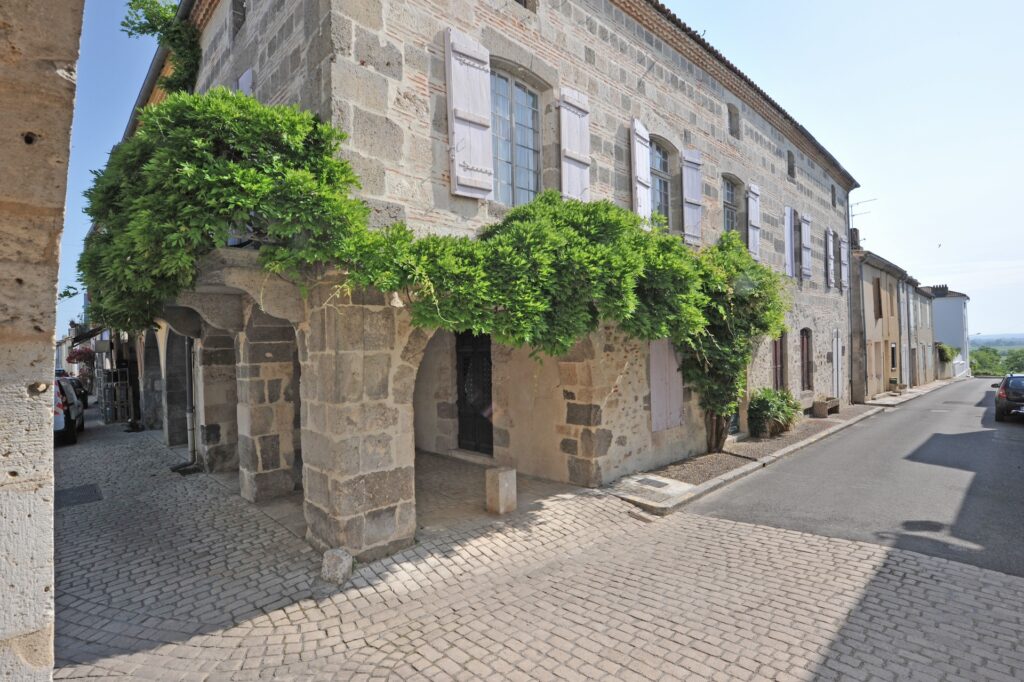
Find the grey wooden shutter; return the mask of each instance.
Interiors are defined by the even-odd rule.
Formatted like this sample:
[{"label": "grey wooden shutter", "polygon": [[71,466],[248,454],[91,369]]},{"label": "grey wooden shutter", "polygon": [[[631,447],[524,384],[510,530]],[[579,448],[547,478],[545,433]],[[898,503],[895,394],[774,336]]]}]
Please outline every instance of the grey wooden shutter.
[{"label": "grey wooden shutter", "polygon": [[801,279],[811,279],[813,274],[812,265],[812,238],[810,229],[811,225],[810,219],[800,215],[801,231]]},{"label": "grey wooden shutter", "polygon": [[760,260],[760,237],[761,223],[759,186],[751,184],[748,189],[747,196],[748,240],[748,248],[751,254],[756,260]]},{"label": "grey wooden shutter", "polygon": [[451,190],[454,195],[487,199],[492,198],[494,185],[491,127],[490,75],[489,52],[478,42],[453,28],[448,28],[446,32],[446,73],[447,83]]},{"label": "grey wooden shutter", "polygon": [[701,229],[703,185],[702,174],[702,156],[700,151],[687,149],[683,151],[682,157],[683,211],[684,237],[685,243],[699,247],[703,238]]},{"label": "grey wooden shutter", "polygon": [[831,288],[835,286],[835,258],[833,242],[833,233],[831,229],[826,229],[825,236],[826,266],[826,285]]},{"label": "grey wooden shutter", "polygon": [[785,260],[785,271],[786,275],[791,277],[795,276],[793,253],[793,209],[787,206],[784,210],[784,238]]},{"label": "grey wooden shutter", "polygon": [[589,124],[589,107],[587,95],[564,86],[561,91],[560,114],[561,142],[561,176],[563,197],[589,201],[590,167],[591,162]]},{"label": "grey wooden shutter", "polygon": [[682,425],[684,416],[683,399],[683,385],[682,376],[678,369],[678,359],[672,344],[667,338],[650,342],[650,378],[651,400],[652,432],[662,431]]},{"label": "grey wooden shutter", "polygon": [[844,289],[849,288],[849,243],[846,237],[842,237],[840,240],[841,276],[841,284]]},{"label": "grey wooden shutter", "polygon": [[650,141],[648,129],[637,119],[632,120],[632,161],[633,183],[633,205],[635,213],[645,218],[650,218],[652,210],[651,195],[650,150]]}]

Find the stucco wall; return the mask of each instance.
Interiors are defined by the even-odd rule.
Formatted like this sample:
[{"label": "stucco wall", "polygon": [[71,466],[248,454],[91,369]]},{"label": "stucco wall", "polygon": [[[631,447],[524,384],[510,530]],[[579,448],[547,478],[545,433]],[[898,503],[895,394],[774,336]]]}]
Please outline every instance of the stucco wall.
[{"label": "stucco wall", "polygon": [[0,577],[0,679],[50,680],[53,657],[53,503],[54,495],[52,415],[56,298],[59,250],[63,219],[76,67],[83,0],[11,0],[0,3],[0,155],[0,289],[6,293],[0,299]]}]

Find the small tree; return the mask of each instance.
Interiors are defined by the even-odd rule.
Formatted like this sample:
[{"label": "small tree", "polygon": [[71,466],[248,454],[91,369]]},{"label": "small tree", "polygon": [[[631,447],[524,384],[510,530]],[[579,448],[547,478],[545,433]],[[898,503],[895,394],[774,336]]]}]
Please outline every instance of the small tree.
[{"label": "small tree", "polygon": [[1014,349],[1008,351],[1004,357],[1003,365],[1006,372],[1012,372],[1017,373],[1024,372],[1024,349]]},{"label": "small tree", "polygon": [[161,78],[159,84],[166,92],[190,91],[194,88],[200,65],[202,54],[199,39],[199,31],[191,23],[177,20],[178,4],[177,0],[128,0],[128,12],[121,24],[123,32],[133,37],[144,35],[155,37],[161,47],[165,47],[170,51],[169,60],[172,68],[170,74]]},{"label": "small tree", "polygon": [[686,381],[697,389],[700,396],[700,405],[704,409],[708,452],[718,452],[723,449],[730,419],[737,412],[739,400],[746,388],[746,376],[755,345],[765,336],[777,338],[784,329],[784,316],[788,308],[781,276],[769,268],[755,261],[735,232],[726,232],[717,245],[702,250],[700,260],[702,290],[709,302],[704,309],[707,325],[704,333],[673,340],[681,355],[681,370]]}]

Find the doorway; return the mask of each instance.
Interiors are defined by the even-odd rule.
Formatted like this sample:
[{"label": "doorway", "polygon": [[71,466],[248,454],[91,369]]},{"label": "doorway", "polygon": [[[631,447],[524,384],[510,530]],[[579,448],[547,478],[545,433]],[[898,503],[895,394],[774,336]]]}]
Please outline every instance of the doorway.
[{"label": "doorway", "polygon": [[492,389],[491,340],[489,335],[475,335],[470,332],[461,332],[456,335],[456,356],[458,439],[458,448],[493,456]]}]

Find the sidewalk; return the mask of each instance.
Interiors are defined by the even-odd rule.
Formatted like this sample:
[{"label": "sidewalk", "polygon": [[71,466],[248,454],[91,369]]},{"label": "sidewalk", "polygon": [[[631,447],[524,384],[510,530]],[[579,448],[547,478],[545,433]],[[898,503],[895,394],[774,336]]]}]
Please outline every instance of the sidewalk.
[{"label": "sidewalk", "polygon": [[611,492],[650,513],[662,515],[674,512],[686,504],[772,463],[889,407],[893,407],[931,392],[963,378],[936,381],[908,390],[905,394],[869,401],[865,404],[843,406],[839,414],[833,414],[825,418],[803,417],[790,431],[773,438],[750,438],[727,441],[724,452],[698,455],[650,472],[625,477],[611,486]]}]

